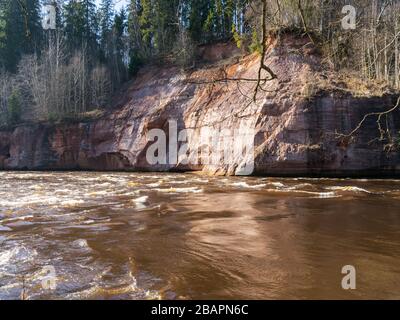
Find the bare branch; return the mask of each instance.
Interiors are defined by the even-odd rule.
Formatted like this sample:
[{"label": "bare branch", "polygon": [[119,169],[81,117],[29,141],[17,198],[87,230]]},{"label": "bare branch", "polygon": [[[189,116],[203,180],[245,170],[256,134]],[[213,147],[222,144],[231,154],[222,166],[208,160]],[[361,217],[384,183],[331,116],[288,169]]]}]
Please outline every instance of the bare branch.
[{"label": "bare branch", "polygon": [[[370,118],[370,117],[377,116],[378,117],[376,122],[380,133],[380,141],[384,140],[385,130],[383,130],[381,121],[384,116],[386,116],[395,111],[400,107],[400,97],[399,97],[395,106],[386,111],[382,112],[374,112],[366,114],[356,127],[354,130],[353,130],[348,134],[337,134],[338,138],[350,138],[354,136],[362,127],[366,120]],[[388,124],[386,121],[387,125],[387,129],[386,132],[388,129]],[[390,136],[390,131],[388,134],[389,138]]]},{"label": "bare branch", "polygon": [[262,79],[262,72],[265,71],[270,75],[270,79],[264,79],[264,82],[273,80],[277,78],[275,74],[269,67],[265,65],[265,60],[267,48],[267,26],[266,22],[267,14],[267,0],[263,0],[262,11],[262,51],[261,56],[260,67],[258,73],[257,85],[254,91],[253,101],[256,102],[259,89],[261,85]]}]

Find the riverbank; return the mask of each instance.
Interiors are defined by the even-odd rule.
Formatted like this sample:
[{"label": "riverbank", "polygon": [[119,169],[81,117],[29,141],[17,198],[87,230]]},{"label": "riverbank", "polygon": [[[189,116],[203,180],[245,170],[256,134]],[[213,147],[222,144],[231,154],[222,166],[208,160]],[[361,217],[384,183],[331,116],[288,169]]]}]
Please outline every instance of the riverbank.
[{"label": "riverbank", "polygon": [[[257,79],[259,60],[256,54],[240,57],[230,44],[214,46],[203,53],[209,62],[199,69],[183,72],[177,67],[148,66],[142,69],[135,80],[115,99],[112,110],[98,119],[80,123],[40,124],[21,125],[13,129],[0,132],[0,169],[15,170],[85,170],[108,171],[172,171],[177,172],[198,171],[213,175],[238,175],[244,160],[238,155],[226,164],[220,155],[216,162],[210,165],[200,156],[196,162],[187,164],[182,162],[150,164],[146,155],[150,145],[147,135],[152,129],[165,132],[166,143],[171,141],[169,122],[175,121],[178,131],[192,130],[187,142],[187,153],[198,154],[204,147],[203,130],[230,131],[244,130],[244,134],[252,133],[254,137],[254,162],[253,175],[281,176],[373,177],[389,177],[400,176],[400,156],[397,145],[388,145],[388,141],[379,139],[380,134],[375,117],[370,117],[353,137],[340,138],[340,134],[347,134],[356,128],[366,114],[388,110],[396,104],[398,94],[389,91],[375,90],[364,86],[339,82],[339,75],[322,64],[322,58],[316,49],[310,47],[307,39],[287,35],[278,43],[271,38],[266,63],[276,72],[277,80],[269,81],[259,90],[256,103],[252,100],[255,84],[251,81],[230,81],[225,79]],[[384,120],[384,129],[396,136],[400,131],[400,112],[391,112]],[[223,143],[223,134],[217,137],[217,143]]]}]

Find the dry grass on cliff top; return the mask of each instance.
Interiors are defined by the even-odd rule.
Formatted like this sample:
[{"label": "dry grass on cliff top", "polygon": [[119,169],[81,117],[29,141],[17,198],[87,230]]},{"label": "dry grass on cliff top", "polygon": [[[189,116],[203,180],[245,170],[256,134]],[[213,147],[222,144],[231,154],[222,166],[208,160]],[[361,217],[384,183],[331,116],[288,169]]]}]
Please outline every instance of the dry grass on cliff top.
[{"label": "dry grass on cliff top", "polygon": [[323,78],[317,79],[319,80],[318,85],[325,90],[332,91],[342,91],[351,94],[356,97],[381,97],[388,94],[393,94],[397,91],[388,85],[385,81],[366,79],[361,78],[357,73],[344,70],[335,74],[336,77]]},{"label": "dry grass on cliff top", "polygon": [[[293,54],[296,54],[296,63],[300,66],[297,72],[298,79],[300,79],[303,87],[301,94],[304,98],[311,98],[322,92],[333,92],[346,94],[350,94],[355,97],[381,97],[388,94],[394,94],[399,91],[390,86],[386,81],[382,80],[381,81],[364,78],[360,73],[348,69],[336,70],[320,44],[312,44],[305,35],[300,36],[292,31],[278,38],[271,38],[269,42],[270,47],[270,51],[277,50],[280,60],[279,64],[281,69],[286,67],[285,60],[290,70],[290,64],[293,60]],[[279,70],[281,74],[285,77],[285,70]]]},{"label": "dry grass on cliff top", "polygon": [[350,94],[355,97],[381,97],[390,94],[395,94],[396,90],[385,83],[387,82],[365,79],[363,79],[353,73],[346,73],[342,72],[340,73],[336,73],[332,76],[327,77],[322,74],[315,74],[315,78],[307,81],[304,85],[301,95],[305,98],[311,98],[322,92],[341,92],[345,94]]}]

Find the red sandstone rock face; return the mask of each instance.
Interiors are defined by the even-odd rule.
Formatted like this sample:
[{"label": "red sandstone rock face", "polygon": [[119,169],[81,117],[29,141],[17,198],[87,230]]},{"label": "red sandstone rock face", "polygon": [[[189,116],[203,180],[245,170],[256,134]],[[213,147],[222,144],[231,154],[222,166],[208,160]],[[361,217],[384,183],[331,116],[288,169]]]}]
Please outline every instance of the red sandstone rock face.
[{"label": "red sandstone rock face", "polygon": [[[320,57],[311,49],[305,45],[305,40],[291,38],[286,40],[278,47],[272,43],[266,62],[278,76],[278,80],[267,83],[259,93],[257,103],[252,102],[255,82],[219,82],[198,85],[192,82],[207,82],[227,76],[231,78],[256,78],[259,63],[255,55],[244,57],[237,63],[224,67],[211,66],[188,73],[182,73],[177,67],[162,68],[150,67],[143,69],[135,80],[117,101],[118,108],[101,119],[88,123],[53,125],[42,124],[21,126],[10,132],[0,132],[0,169],[48,169],[117,170],[178,171],[197,170],[212,174],[236,174],[240,161],[228,164],[210,165],[203,163],[192,165],[149,165],[145,155],[149,144],[146,135],[150,129],[159,128],[168,132],[168,119],[178,120],[179,129],[189,128],[194,130],[189,142],[189,150],[198,150],[201,146],[201,130],[205,128],[222,129],[237,129],[250,122],[255,127],[255,174],[276,175],[314,175],[337,176],[374,175],[398,175],[400,171],[399,152],[385,152],[382,144],[378,141],[371,143],[378,135],[375,119],[368,120],[353,143],[347,144],[336,137],[336,132],[346,133],[351,131],[366,113],[385,110],[394,106],[396,95],[387,95],[382,97],[360,98],[340,90],[310,92],[310,86],[324,75],[321,69]],[[390,115],[388,122],[394,133],[400,131],[400,118],[398,112]],[[220,49],[202,54],[212,59],[216,56],[227,57],[227,53]],[[336,76],[331,72],[327,78]]]}]

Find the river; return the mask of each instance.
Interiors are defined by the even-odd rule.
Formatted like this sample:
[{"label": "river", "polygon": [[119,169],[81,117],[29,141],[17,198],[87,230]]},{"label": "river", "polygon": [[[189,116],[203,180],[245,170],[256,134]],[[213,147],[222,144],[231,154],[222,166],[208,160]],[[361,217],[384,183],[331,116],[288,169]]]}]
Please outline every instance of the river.
[{"label": "river", "polygon": [[[104,173],[0,172],[0,299],[317,299],[364,299],[369,298],[400,299],[400,180],[298,179],[247,177],[209,177],[191,174]],[[347,291],[342,288],[342,268],[347,265],[355,266],[357,273],[357,289]]]}]

